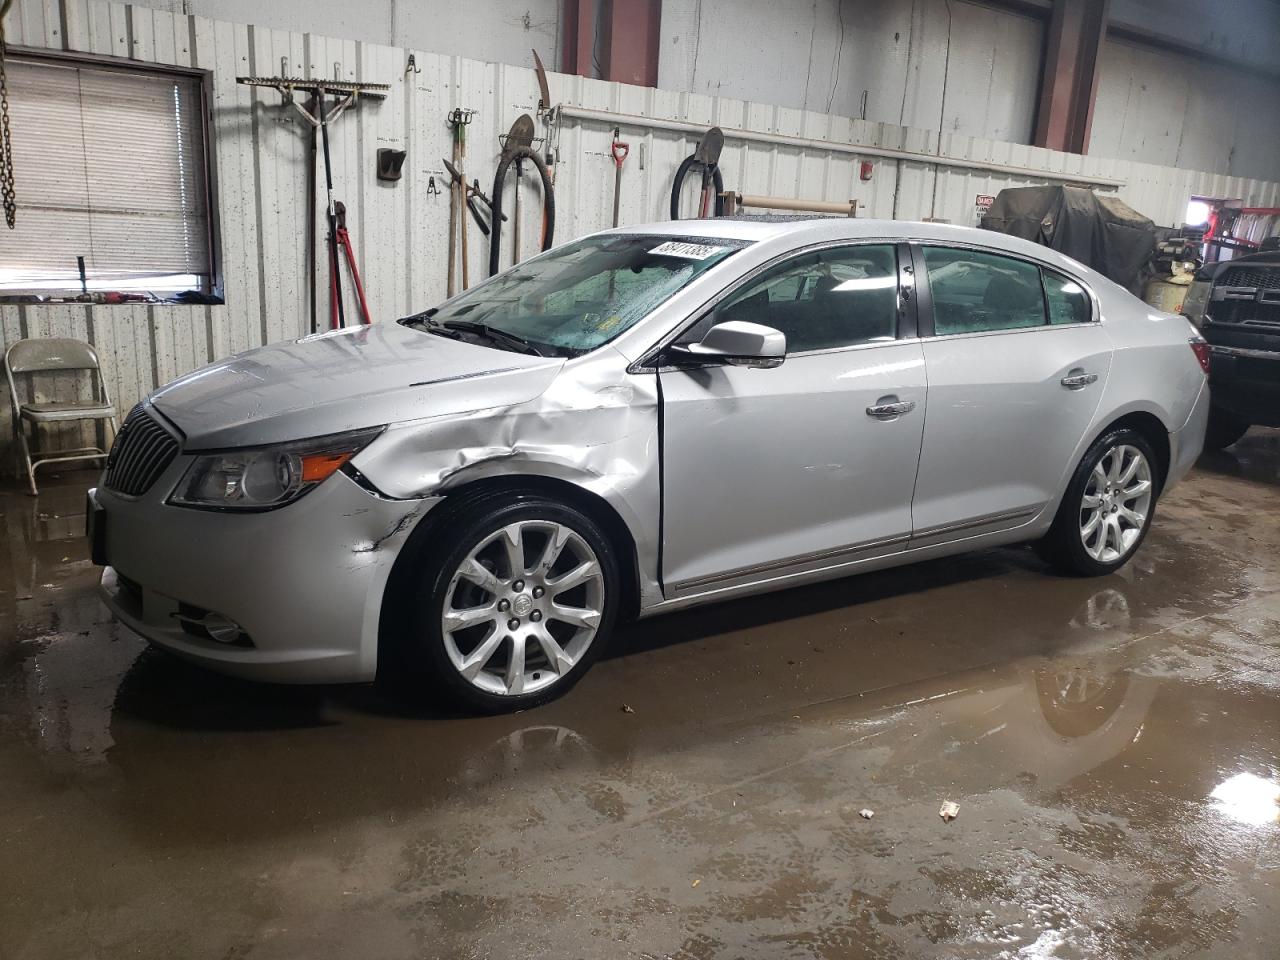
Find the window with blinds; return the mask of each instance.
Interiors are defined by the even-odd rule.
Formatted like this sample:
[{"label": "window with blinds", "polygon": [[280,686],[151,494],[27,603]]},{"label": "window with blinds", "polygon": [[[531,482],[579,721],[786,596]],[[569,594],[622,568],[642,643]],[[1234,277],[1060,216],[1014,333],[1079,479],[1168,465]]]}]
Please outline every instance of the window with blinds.
[{"label": "window with blinds", "polygon": [[10,51],[6,64],[13,145],[17,217],[16,230],[0,229],[0,299],[30,302],[103,299],[189,300],[207,303],[216,286],[206,155],[205,112],[201,76]]}]

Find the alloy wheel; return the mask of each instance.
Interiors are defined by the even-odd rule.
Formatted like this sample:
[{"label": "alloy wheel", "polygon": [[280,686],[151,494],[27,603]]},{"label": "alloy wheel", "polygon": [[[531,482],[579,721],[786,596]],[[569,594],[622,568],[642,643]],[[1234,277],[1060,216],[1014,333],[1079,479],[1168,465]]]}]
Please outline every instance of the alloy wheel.
[{"label": "alloy wheel", "polygon": [[1113,563],[1126,557],[1140,538],[1149,518],[1153,495],[1152,470],[1146,457],[1138,447],[1127,444],[1119,444],[1107,450],[1094,466],[1084,491],[1080,507],[1079,531],[1084,548],[1093,559],[1102,563]]},{"label": "alloy wheel", "polygon": [[545,520],[523,520],[510,523],[482,539],[463,559],[450,580],[441,615],[441,633],[449,660],[462,677],[483,692],[503,696],[527,695],[547,688],[569,673],[582,658],[594,640],[604,612],[605,596],[604,576],[599,559],[583,537],[564,524]]}]

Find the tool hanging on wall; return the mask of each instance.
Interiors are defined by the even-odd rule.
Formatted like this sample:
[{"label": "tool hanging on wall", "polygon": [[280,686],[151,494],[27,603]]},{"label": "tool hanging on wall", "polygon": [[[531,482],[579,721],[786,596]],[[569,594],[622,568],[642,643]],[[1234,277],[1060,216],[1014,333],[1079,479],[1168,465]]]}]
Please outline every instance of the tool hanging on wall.
[{"label": "tool hanging on wall", "polygon": [[6,43],[3,21],[13,0],[4,0],[0,5],[0,194],[2,198],[5,218],[8,228],[12,230],[16,228],[16,198],[13,155],[5,64],[6,58]]},{"label": "tool hanging on wall", "polygon": [[[312,129],[309,199],[309,236],[310,262],[314,266],[314,252],[317,227],[315,221],[316,139],[318,134],[323,153],[326,187],[326,210],[329,232],[327,240],[332,291],[339,321],[345,321],[345,311],[341,297],[336,210],[333,195],[332,168],[327,127],[362,97],[385,99],[390,89],[388,84],[341,81],[335,78],[341,74],[341,64],[334,64],[335,79],[330,81],[319,79],[293,78],[284,75],[288,68],[288,57],[281,57],[281,77],[237,77],[237,84],[271,87],[280,93],[284,104],[293,106]],[[309,271],[311,291],[311,332],[317,332],[317,284],[313,266]],[[298,91],[312,94],[312,109],[308,110],[294,97]],[[332,108],[326,111],[326,97],[331,94],[340,98]]]},{"label": "tool hanging on wall", "polygon": [[707,131],[694,152],[681,163],[676,173],[671,195],[670,211],[672,220],[681,219],[680,202],[685,180],[689,173],[696,168],[700,171],[701,187],[697,217],[704,218],[711,215],[720,216],[724,215],[723,202],[724,183],[718,164],[724,141],[723,132],[717,127],[712,127]]},{"label": "tool hanging on wall", "polygon": [[620,195],[622,179],[623,164],[629,152],[629,144],[619,140],[620,131],[615,127],[613,141],[611,145],[611,153],[615,167],[612,227],[619,227]]},{"label": "tool hanging on wall", "polygon": [[495,275],[499,270],[502,224],[506,218],[502,215],[502,193],[507,174],[512,164],[516,165],[517,178],[515,199],[516,209],[513,222],[514,262],[519,262],[520,178],[524,159],[532,162],[541,180],[543,203],[543,225],[540,249],[544,251],[550,248],[553,242],[555,214],[554,191],[549,170],[545,162],[534,149],[534,127],[532,118],[523,113],[513,124],[509,133],[499,137],[502,149],[492,192],[492,209],[495,217],[490,238],[489,275]]},{"label": "tool hanging on wall", "polygon": [[[334,204],[335,208],[335,225],[336,245],[344,251],[347,264],[352,276],[352,281],[361,313],[361,322],[366,325],[372,322],[354,252],[346,225],[346,205],[339,201]],[[340,292],[339,271],[334,271],[331,281],[331,304],[330,329],[337,329],[344,326],[341,307]]]},{"label": "tool hanging on wall", "polygon": [[[490,218],[492,218],[492,203],[479,187],[478,180],[473,181],[472,186],[466,186],[461,172],[449,160],[443,160],[444,165],[451,178],[451,189],[461,186],[466,190],[466,205],[482,234],[486,236],[490,235],[490,226],[481,213],[477,201],[481,202],[490,209]],[[503,220],[507,219],[505,215],[500,215]]]},{"label": "tool hanging on wall", "polygon": [[466,128],[473,120],[476,110],[455,107],[449,114],[447,120],[452,132],[453,158],[450,170],[453,180],[450,193],[450,231],[448,249],[447,295],[451,298],[457,292],[458,260],[460,256],[461,290],[469,288],[469,259],[465,218],[466,196],[465,176],[462,172],[465,164]]}]

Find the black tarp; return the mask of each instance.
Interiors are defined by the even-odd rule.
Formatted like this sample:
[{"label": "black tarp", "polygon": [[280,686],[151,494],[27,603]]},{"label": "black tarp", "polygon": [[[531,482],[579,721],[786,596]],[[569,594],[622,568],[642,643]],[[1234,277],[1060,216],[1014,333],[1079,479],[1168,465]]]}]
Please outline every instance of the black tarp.
[{"label": "black tarp", "polygon": [[1155,224],[1115,197],[1098,195],[1087,189],[1067,185],[1003,189],[981,221],[979,227],[1028,239],[1056,250],[1091,267],[1136,294],[1140,293],[1142,272],[1155,247]]}]

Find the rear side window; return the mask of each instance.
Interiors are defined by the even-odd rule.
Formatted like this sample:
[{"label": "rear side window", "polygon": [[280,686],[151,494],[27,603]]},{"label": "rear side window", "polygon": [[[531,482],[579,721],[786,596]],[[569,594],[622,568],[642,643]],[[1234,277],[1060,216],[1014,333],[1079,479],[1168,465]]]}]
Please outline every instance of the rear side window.
[{"label": "rear side window", "polygon": [[1040,326],[1046,323],[1045,301],[1038,267],[1025,261],[968,249],[924,246],[923,250],[932,298],[936,334],[943,335],[1004,330]]},{"label": "rear side window", "polygon": [[710,322],[747,321],[778,329],[786,335],[788,354],[895,339],[897,319],[897,250],[892,244],[863,244],[802,254],[769,269],[718,305]]},{"label": "rear side window", "polygon": [[1043,270],[1046,300],[1048,308],[1049,322],[1053,324],[1088,323],[1092,318],[1092,310],[1088,295],[1080,284],[1065,276],[1046,269]]}]

